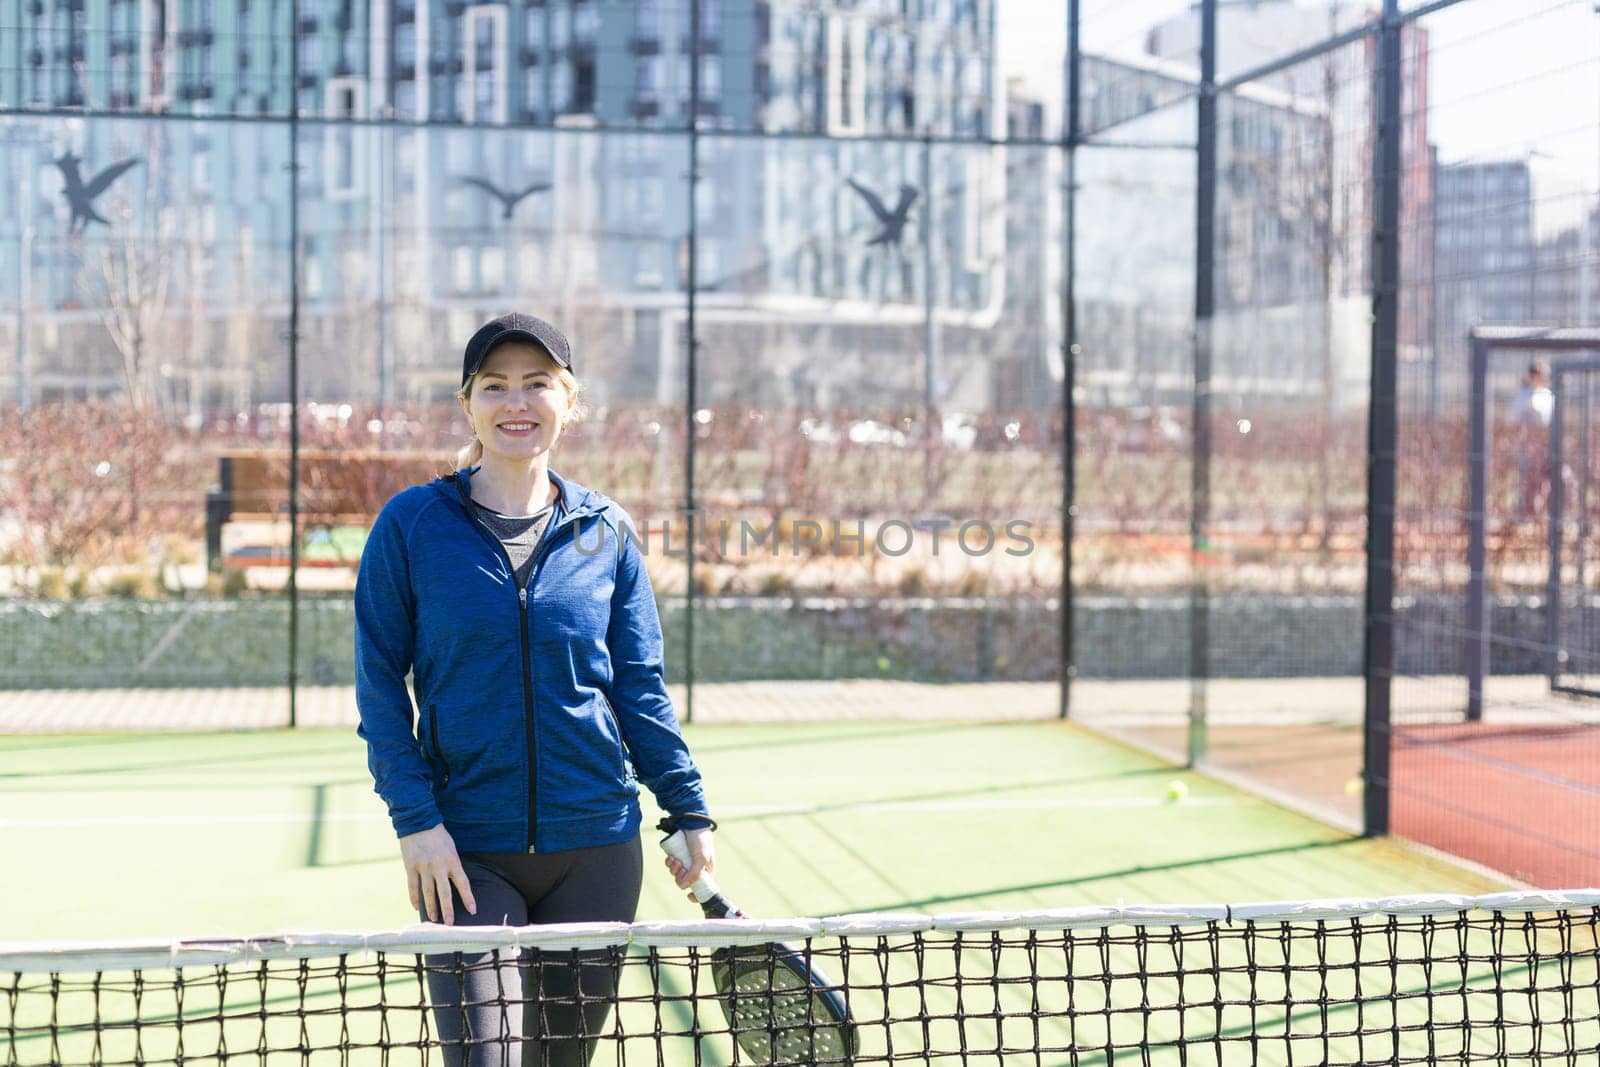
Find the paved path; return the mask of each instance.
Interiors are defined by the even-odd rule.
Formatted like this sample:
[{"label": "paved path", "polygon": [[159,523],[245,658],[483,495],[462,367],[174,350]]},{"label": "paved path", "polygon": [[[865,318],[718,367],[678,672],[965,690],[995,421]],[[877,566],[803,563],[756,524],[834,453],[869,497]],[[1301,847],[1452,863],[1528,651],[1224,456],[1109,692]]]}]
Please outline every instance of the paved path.
[{"label": "paved path", "polygon": [[[693,713],[695,722],[728,722],[1019,719],[1044,719],[1056,715],[1057,690],[1053,683],[1011,683],[944,685],[870,681],[785,682],[701,684],[695,688]],[[38,690],[0,692],[0,733],[46,733],[257,729],[287,726],[289,719],[289,695],[285,687],[266,688]],[[302,687],[297,691],[295,713],[300,726],[353,728],[357,721],[354,688],[346,687]],[[681,716],[686,708],[686,689],[675,684],[668,689]]]},{"label": "paved path", "polygon": [[[938,684],[869,680],[704,683],[695,687],[693,713],[695,722],[1020,720],[1053,718],[1057,713],[1058,691],[1055,682]],[[284,687],[261,688],[37,690],[0,691],[0,733],[45,733],[256,729],[287,726],[290,696]],[[1211,722],[1232,725],[1274,725],[1360,722],[1364,690],[1360,678],[1216,680],[1207,686]],[[1080,680],[1073,687],[1073,717],[1091,724],[1130,727],[1176,725],[1187,719],[1190,683],[1180,679],[1149,681]],[[1567,720],[1600,718],[1600,702],[1550,698],[1543,678],[1492,678],[1489,692],[1490,716],[1524,721],[1538,714]],[[1397,715],[1408,721],[1459,721],[1466,691],[1460,679],[1397,679],[1394,698]],[[299,688],[295,712],[301,726],[354,727],[357,720],[352,686]],[[681,715],[687,706],[684,686],[668,687]]]}]

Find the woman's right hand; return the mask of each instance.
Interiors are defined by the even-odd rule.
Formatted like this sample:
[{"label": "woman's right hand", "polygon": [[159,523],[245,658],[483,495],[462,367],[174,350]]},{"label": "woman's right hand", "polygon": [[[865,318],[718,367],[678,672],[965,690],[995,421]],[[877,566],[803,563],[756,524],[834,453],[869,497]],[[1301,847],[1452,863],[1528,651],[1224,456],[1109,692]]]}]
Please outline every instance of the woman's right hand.
[{"label": "woman's right hand", "polygon": [[399,838],[402,858],[406,870],[409,896],[413,909],[422,909],[425,903],[428,920],[451,925],[455,922],[451,886],[454,885],[469,913],[476,915],[476,906],[470,885],[452,839],[444,826],[440,825]]}]

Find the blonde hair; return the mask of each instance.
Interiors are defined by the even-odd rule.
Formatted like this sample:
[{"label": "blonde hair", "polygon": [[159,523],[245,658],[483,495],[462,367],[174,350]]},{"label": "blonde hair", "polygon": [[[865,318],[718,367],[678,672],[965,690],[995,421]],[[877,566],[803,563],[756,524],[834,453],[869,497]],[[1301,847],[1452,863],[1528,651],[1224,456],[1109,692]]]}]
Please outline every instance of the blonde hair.
[{"label": "blonde hair", "polygon": [[[555,375],[569,397],[569,411],[562,421],[560,429],[563,433],[587,414],[587,406],[583,401],[581,384],[568,368],[558,368]],[[458,471],[478,464],[482,460],[483,450],[481,441],[474,435],[469,442],[458,451],[455,458],[454,469]],[[480,376],[481,371],[474,374],[457,392],[458,401],[469,399],[473,387]]]}]

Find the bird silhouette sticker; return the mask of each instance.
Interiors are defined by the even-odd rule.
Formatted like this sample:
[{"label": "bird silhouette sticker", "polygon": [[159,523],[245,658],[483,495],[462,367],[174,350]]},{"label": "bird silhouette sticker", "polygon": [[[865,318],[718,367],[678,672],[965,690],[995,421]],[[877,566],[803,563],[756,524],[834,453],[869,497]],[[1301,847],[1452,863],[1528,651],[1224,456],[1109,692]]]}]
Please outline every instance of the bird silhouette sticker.
[{"label": "bird silhouette sticker", "polygon": [[909,210],[920,194],[915,187],[905,184],[900,185],[898,202],[892,210],[886,207],[883,200],[873,191],[852,178],[847,178],[847,184],[863,198],[873,213],[879,226],[878,232],[867,242],[869,246],[878,245],[898,248],[907,219]]},{"label": "bird silhouette sticker", "polygon": [[547,191],[552,187],[550,182],[546,181],[535,182],[520,191],[504,191],[486,179],[474,176],[460,176],[458,180],[466,184],[482,190],[499,201],[502,206],[502,219],[508,220],[512,218],[517,204],[531,194]]},{"label": "bird silhouette sticker", "polygon": [[54,161],[64,177],[63,193],[71,209],[70,233],[81,234],[90,222],[97,222],[109,226],[109,221],[95,210],[94,202],[120,175],[141,162],[139,157],[130,158],[107,167],[88,182],[84,181],[79,169],[80,158],[69,151]]}]

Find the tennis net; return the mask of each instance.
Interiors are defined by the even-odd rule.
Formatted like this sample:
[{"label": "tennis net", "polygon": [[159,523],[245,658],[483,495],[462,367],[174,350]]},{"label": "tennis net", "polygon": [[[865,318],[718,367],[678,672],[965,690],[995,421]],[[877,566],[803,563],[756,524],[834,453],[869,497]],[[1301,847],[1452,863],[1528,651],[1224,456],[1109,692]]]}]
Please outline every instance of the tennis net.
[{"label": "tennis net", "polygon": [[[1600,891],[1190,907],[1128,907],[950,915],[869,914],[805,920],[592,924],[536,928],[412,928],[394,933],[289,935],[241,940],[109,945],[0,944],[0,1027],[6,1064],[373,1063],[458,1062],[463,1042],[476,1048],[472,1063],[499,1062],[510,1046],[502,1034],[447,1035],[429,1001],[430,980],[513,959],[530,969],[579,975],[563,995],[543,979],[499,984],[492,1007],[502,1021],[523,1010],[534,1027],[601,996],[612,1006],[603,1023],[547,1032],[528,1044],[529,1062],[573,1063],[573,1041],[591,1041],[596,1064],[854,1063],[995,1064],[1274,1064],[1595,1063],[1600,1055]],[[849,1017],[831,1036],[816,1001],[777,981],[727,984],[715,972],[731,959],[756,960],[774,976],[785,959],[800,961]]]}]

